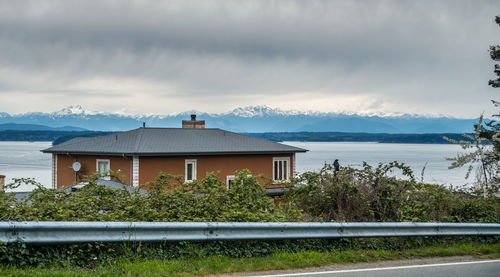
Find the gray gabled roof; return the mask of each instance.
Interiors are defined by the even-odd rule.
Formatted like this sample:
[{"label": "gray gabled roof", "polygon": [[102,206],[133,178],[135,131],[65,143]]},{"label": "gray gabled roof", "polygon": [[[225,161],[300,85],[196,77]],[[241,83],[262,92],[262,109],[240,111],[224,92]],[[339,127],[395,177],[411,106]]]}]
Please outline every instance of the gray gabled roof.
[{"label": "gray gabled roof", "polygon": [[[130,192],[132,192],[136,191],[140,194],[142,195],[146,195],[148,191],[130,186],[118,181],[106,180],[101,178],[97,178],[99,179],[95,180],[96,184],[104,186],[108,188],[117,189],[124,189]],[[57,189],[60,190],[64,190],[69,193],[73,193],[79,189],[80,189],[89,184],[89,182],[83,182],[70,186]]]},{"label": "gray gabled roof", "polygon": [[235,133],[219,129],[165,128],[139,128],[133,130],[110,135],[87,138],[76,138],[41,151],[47,153],[91,154],[151,156],[195,155],[266,154],[285,153],[306,152],[307,150],[300,148]]},{"label": "gray gabled roof", "polygon": [[[130,186],[127,185],[118,181],[105,180],[105,179],[100,178],[95,181],[98,185],[102,185],[109,188],[118,189],[124,189],[130,192],[137,191],[141,195],[146,195],[149,193],[145,190],[141,189]],[[65,191],[70,194],[74,193],[79,189],[89,184],[86,181],[85,183],[81,183],[70,186],[56,189],[60,191]],[[28,191],[29,192],[7,192],[13,194],[17,200],[17,202],[22,202],[26,201],[32,192]],[[32,202],[28,200],[28,205]]]}]

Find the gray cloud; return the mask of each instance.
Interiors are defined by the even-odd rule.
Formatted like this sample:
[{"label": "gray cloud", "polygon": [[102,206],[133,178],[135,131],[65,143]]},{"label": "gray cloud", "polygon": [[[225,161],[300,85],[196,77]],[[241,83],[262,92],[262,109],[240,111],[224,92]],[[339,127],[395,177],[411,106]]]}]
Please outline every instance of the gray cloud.
[{"label": "gray cloud", "polygon": [[[147,1],[38,1],[0,1],[0,111],[23,112],[30,110],[49,110],[72,104],[81,104],[95,110],[128,110],[132,112],[177,112],[187,108],[208,111],[227,110],[237,106],[257,104],[300,110],[379,112],[404,112],[472,117],[484,110],[492,111],[488,101],[499,93],[486,85],[492,68],[487,51],[489,45],[500,40],[500,29],[493,24],[493,18],[500,10],[499,1]],[[37,98],[45,105],[32,105],[14,97],[19,94]]]}]

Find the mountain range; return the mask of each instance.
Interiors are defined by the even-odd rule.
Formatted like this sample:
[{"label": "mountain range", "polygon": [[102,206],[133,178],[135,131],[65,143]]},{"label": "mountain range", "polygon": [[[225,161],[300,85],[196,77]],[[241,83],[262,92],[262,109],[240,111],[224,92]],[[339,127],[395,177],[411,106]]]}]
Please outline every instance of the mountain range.
[{"label": "mountain range", "polygon": [[21,128],[28,128],[27,124],[34,128],[41,128],[45,126],[58,130],[74,130],[117,131],[128,130],[140,127],[144,121],[148,127],[181,127],[181,121],[190,119],[189,114],[197,114],[197,119],[206,121],[206,128],[220,128],[237,132],[349,132],[406,134],[413,133],[419,134],[428,133],[456,133],[473,132],[473,125],[479,119],[461,119],[443,116],[434,117],[404,114],[392,115],[377,114],[373,115],[366,115],[358,114],[286,111],[265,106],[253,106],[237,108],[229,112],[215,114],[195,111],[191,111],[169,115],[133,115],[87,111],[77,104],[52,113],[32,112],[20,114],[11,114],[0,111],[0,129],[6,130],[5,126],[16,127],[16,125],[4,125],[8,124],[24,124]]}]

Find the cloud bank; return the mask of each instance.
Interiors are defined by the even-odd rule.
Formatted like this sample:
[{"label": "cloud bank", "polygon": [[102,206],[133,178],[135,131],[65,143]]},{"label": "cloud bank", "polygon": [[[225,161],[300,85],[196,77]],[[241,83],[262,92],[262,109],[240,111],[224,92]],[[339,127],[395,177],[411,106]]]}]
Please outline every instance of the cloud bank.
[{"label": "cloud bank", "polygon": [[499,1],[141,1],[0,1],[0,111],[15,113],[31,111],[51,111],[73,104],[81,104],[93,110],[167,114],[196,109],[207,112],[226,111],[238,106],[261,105],[298,110],[316,110],[326,112],[361,112],[441,114],[459,117],[475,117],[484,110],[486,114],[495,112],[488,99],[498,98],[500,91],[487,86],[493,66],[487,51],[490,44],[500,43],[500,29],[492,21],[500,9]]}]

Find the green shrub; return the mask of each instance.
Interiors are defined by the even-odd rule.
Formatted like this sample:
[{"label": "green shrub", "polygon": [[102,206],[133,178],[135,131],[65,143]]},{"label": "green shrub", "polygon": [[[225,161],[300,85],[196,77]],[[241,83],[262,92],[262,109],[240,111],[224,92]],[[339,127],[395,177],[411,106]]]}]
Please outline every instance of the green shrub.
[{"label": "green shrub", "polygon": [[450,213],[453,208],[457,205],[457,203],[463,196],[449,188],[439,185],[418,183],[412,190],[408,190],[404,195],[405,201],[403,207],[401,208],[401,212],[405,221],[422,222],[436,221],[449,222],[456,221]]},{"label": "green shrub", "polygon": [[111,263],[116,260],[136,260],[140,259],[159,260],[168,260],[182,258],[203,258],[211,256],[224,256],[238,258],[249,258],[266,256],[281,252],[294,253],[306,251],[327,252],[336,252],[350,250],[380,250],[395,251],[413,249],[426,246],[435,246],[474,242],[486,244],[491,244],[500,242],[499,237],[477,237],[432,237],[410,238],[383,238],[357,239],[351,238],[312,240],[245,241],[182,242],[140,243],[136,242],[118,243],[87,243],[75,245],[53,245],[49,246],[27,245],[18,241],[7,245],[0,243],[0,264],[18,267],[37,266],[41,265],[49,267],[54,266],[62,267],[75,266],[88,268]]},{"label": "green shrub", "polygon": [[[413,174],[409,168],[396,162],[385,165],[380,163],[376,169],[365,163],[362,169],[356,169],[345,167],[338,172],[334,171],[331,165],[326,164],[319,173],[307,172],[299,176],[296,180],[296,185],[288,191],[287,196],[298,208],[304,211],[304,219],[324,221],[400,221],[402,217],[400,209],[404,202],[404,194],[414,186]],[[410,180],[403,180],[388,176],[389,171],[397,168],[402,170],[404,176],[408,176]]]},{"label": "green shrub", "polygon": [[[297,212],[290,211],[290,207],[285,203],[276,208],[271,198],[265,196],[265,189],[260,185],[255,176],[251,176],[247,169],[237,173],[233,184],[229,190],[220,181],[216,174],[208,173],[203,179],[194,181],[190,183],[181,183],[179,177],[162,173],[152,182],[148,184],[149,194],[142,195],[137,191],[130,192],[125,189],[116,189],[97,184],[94,179],[89,180],[89,184],[72,193],[62,190],[47,189],[35,183],[36,188],[27,196],[26,201],[16,202],[11,194],[0,192],[0,215],[4,220],[19,221],[160,221],[164,222],[181,221],[246,221],[252,222],[261,221],[284,221],[295,220],[298,216]],[[20,179],[15,182],[26,182],[26,180]]]},{"label": "green shrub", "polygon": [[[433,184],[417,183],[410,168],[397,162],[381,164],[374,168],[364,162],[362,170],[346,167],[335,173],[331,165],[326,164],[320,172],[306,172],[300,175],[295,181],[295,186],[289,190],[286,196],[290,201],[291,205],[302,211],[302,220],[309,221],[329,221],[396,222],[401,221],[424,222],[489,222],[496,223],[500,222],[500,197],[493,195],[483,199],[482,194],[472,189],[467,190]],[[401,170],[403,178],[396,178],[387,174],[395,169]]]},{"label": "green shrub", "polygon": [[[122,189],[114,189],[99,185],[95,181],[98,176],[90,176],[89,184],[72,193],[44,188],[32,179],[18,179],[8,186],[14,187],[24,182],[37,186],[24,201],[18,202],[11,194],[0,191],[0,221],[11,221],[204,221],[275,222],[298,221],[422,221],[479,222],[500,222],[500,198],[496,196],[483,198],[475,192],[416,182],[410,169],[403,164],[393,162],[372,167],[365,163],[362,169],[344,168],[339,172],[334,172],[331,165],[327,165],[319,172],[306,172],[294,180],[295,185],[287,190],[285,196],[274,201],[265,195],[265,190],[257,180],[263,176],[253,176],[246,170],[237,173],[232,186],[228,190],[215,173],[208,173],[203,179],[184,184],[180,177],[162,173],[152,182],[145,184],[149,191],[146,195]],[[26,245],[21,242],[0,245],[0,264],[19,266],[46,265],[63,265],[90,266],[121,258],[131,258],[172,259],[182,257],[204,257],[214,255],[222,255],[232,257],[258,257],[280,252],[318,251],[323,252],[350,249],[365,249],[398,250],[461,241],[498,242],[498,237],[445,237],[357,239],[257,241],[226,242],[132,243],[96,243],[72,245],[44,246]],[[404,178],[395,178],[388,174],[395,169],[402,171]],[[119,178],[118,174],[112,174],[113,178]]]}]

